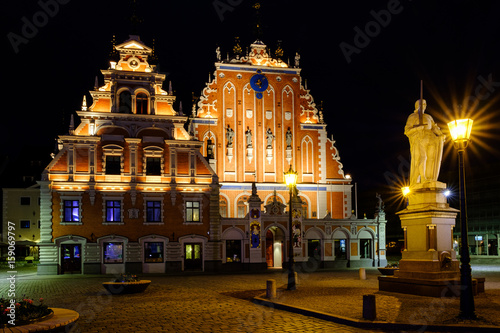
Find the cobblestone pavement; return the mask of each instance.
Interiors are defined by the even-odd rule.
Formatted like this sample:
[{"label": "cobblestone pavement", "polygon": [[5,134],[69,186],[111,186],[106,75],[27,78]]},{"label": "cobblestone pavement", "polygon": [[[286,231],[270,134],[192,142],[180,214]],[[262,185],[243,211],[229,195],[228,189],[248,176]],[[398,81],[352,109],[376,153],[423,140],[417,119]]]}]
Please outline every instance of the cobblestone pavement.
[{"label": "cobblestone pavement", "polygon": [[[274,278],[280,283],[285,276],[281,273],[233,275],[175,276],[158,276],[146,277],[153,281],[144,293],[125,295],[109,295],[100,284],[113,278],[108,276],[38,276],[33,273],[20,273],[15,282],[17,299],[25,295],[35,300],[42,297],[49,306],[72,309],[80,313],[80,318],[70,332],[247,332],[370,332],[337,324],[331,322],[251,304],[250,298],[264,291],[266,278]],[[5,272],[1,273],[0,295],[6,296],[8,285]]]}]

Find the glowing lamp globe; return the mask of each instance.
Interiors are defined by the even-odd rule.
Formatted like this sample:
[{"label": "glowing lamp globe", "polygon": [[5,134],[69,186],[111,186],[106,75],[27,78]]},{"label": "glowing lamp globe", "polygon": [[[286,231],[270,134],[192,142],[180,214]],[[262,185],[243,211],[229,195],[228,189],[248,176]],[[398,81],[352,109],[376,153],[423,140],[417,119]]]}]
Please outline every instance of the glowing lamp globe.
[{"label": "glowing lamp globe", "polygon": [[408,196],[410,192],[410,187],[402,187],[402,192],[404,197]]},{"label": "glowing lamp globe", "polygon": [[293,170],[291,164],[290,167],[288,171],[284,173],[285,180],[286,184],[288,187],[295,186],[298,176],[297,172]]},{"label": "glowing lamp globe", "polygon": [[448,123],[449,131],[450,129],[450,134],[454,142],[466,142],[470,140],[471,133],[473,121],[472,119],[458,119],[460,120],[455,120]]}]

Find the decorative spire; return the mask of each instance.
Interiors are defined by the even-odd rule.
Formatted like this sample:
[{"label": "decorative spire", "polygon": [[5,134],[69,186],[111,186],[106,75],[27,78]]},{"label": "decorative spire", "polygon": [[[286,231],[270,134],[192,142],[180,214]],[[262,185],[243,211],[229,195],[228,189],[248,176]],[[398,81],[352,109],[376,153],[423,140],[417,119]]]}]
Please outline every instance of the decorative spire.
[{"label": "decorative spire", "polygon": [[69,128],[69,135],[73,135],[74,133],[74,118],[73,114],[71,114]]},{"label": "decorative spire", "polygon": [[109,55],[110,59],[109,58],[110,62],[114,62],[115,64],[119,61],[120,57],[118,52],[116,49],[116,37],[117,36],[113,35],[112,40],[112,49]]},{"label": "decorative spire", "polygon": [[158,59],[155,52],[155,40],[153,37],[152,44],[152,52],[149,58],[149,63],[154,65],[157,64],[158,60]]},{"label": "decorative spire", "polygon": [[319,117],[319,123],[322,124],[324,123],[323,112],[323,102],[322,100],[320,104]]},{"label": "decorative spire", "polygon": [[87,108],[86,95],[83,95],[83,98],[81,108],[82,111],[87,111]]},{"label": "decorative spire", "polygon": [[169,83],[169,89],[168,93],[169,95],[173,95],[172,84],[170,80]]},{"label": "decorative spire", "polygon": [[275,55],[277,59],[281,59],[282,58],[284,53],[281,45],[282,43],[282,41],[280,40],[278,40],[277,45],[277,49],[275,51]]},{"label": "decorative spire", "polygon": [[98,82],[98,78],[99,77],[95,76],[94,89],[94,90],[98,90],[99,86]]},{"label": "decorative spire", "polygon": [[131,0],[131,15],[128,20],[131,24],[131,34],[134,35],[138,35],[138,27],[143,21],[142,17],[138,16],[137,13],[137,4],[136,6],[137,1],[135,0]]},{"label": "decorative spire", "polygon": [[184,115],[183,110],[182,101],[180,101],[179,104],[179,115],[182,116]]},{"label": "decorative spire", "polygon": [[233,52],[235,55],[237,60],[238,59],[242,53],[242,49],[240,45],[240,39],[239,37],[235,37],[235,45],[233,47]]},{"label": "decorative spire", "polygon": [[261,5],[259,2],[255,2],[252,6],[252,7],[255,11],[255,17],[254,32],[255,36],[258,40],[262,39],[263,34],[262,19],[261,21],[262,17],[260,10],[261,9]]}]

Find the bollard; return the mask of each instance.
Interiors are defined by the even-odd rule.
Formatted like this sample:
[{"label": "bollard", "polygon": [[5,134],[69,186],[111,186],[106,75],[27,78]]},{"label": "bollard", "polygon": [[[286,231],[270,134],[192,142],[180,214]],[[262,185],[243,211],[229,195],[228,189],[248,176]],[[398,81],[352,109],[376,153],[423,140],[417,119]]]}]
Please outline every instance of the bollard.
[{"label": "bollard", "polygon": [[299,280],[298,273],[296,272],[294,272],[296,286],[297,285],[301,284],[299,282]]},{"label": "bollard", "polygon": [[271,299],[272,298],[276,298],[276,280],[272,279],[270,279],[266,281],[266,297]]},{"label": "bollard", "polygon": [[376,319],[376,306],[375,295],[363,295],[363,318],[367,320],[371,320],[372,321]]},{"label": "bollard", "polygon": [[360,268],[359,271],[359,276],[360,280],[366,280],[366,272],[365,268]]}]

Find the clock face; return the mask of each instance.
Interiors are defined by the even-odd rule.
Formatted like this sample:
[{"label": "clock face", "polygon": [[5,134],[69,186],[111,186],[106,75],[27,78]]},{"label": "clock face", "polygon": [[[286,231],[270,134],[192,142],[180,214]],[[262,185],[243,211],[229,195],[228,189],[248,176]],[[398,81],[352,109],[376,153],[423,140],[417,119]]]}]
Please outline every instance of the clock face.
[{"label": "clock face", "polygon": [[262,74],[258,72],[258,74],[253,75],[250,80],[250,84],[253,90],[257,92],[257,93],[261,93],[267,89],[269,84],[267,78]]},{"label": "clock face", "polygon": [[137,58],[133,57],[129,59],[128,63],[131,68],[136,69],[138,66],[139,68],[139,62]]}]

